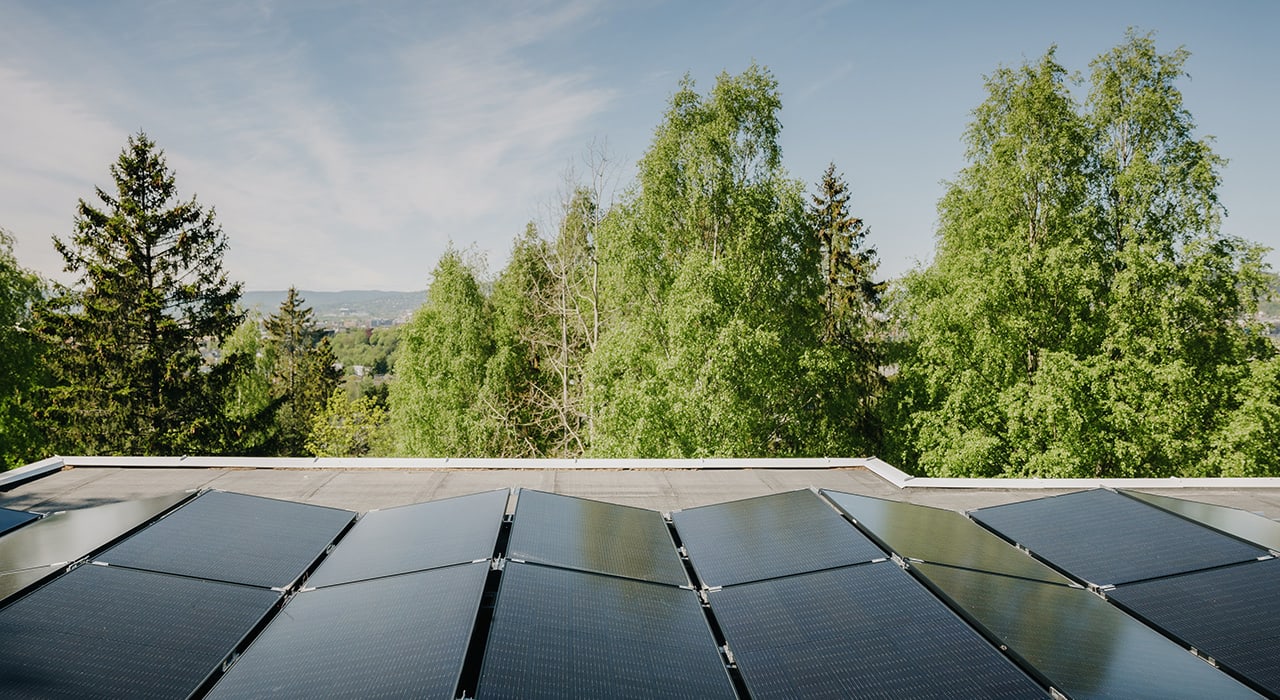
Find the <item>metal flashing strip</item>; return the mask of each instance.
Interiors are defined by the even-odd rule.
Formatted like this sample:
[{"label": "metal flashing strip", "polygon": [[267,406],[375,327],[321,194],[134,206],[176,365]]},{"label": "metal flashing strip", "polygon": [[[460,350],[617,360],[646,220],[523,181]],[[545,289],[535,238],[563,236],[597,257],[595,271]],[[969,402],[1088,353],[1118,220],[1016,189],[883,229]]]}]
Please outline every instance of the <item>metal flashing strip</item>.
[{"label": "metal flashing strip", "polygon": [[57,456],[58,463],[73,467],[156,468],[326,469],[461,470],[467,469],[488,470],[510,469],[515,470],[677,470],[798,469],[802,470],[868,468],[869,459],[862,458],[777,458],[614,459],[432,458],[270,458],[183,456],[149,457],[91,456]]}]

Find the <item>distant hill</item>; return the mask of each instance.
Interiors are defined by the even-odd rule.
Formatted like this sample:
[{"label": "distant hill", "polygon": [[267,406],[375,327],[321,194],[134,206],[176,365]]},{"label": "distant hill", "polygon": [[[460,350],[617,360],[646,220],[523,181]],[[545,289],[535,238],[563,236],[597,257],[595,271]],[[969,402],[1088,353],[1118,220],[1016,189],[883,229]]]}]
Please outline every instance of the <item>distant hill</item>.
[{"label": "distant hill", "polygon": [[[314,310],[316,319],[328,325],[342,325],[349,322],[360,323],[378,321],[399,323],[405,321],[426,299],[426,291],[406,292],[363,290],[328,292],[299,290],[298,295]],[[247,291],[242,294],[241,303],[245,308],[265,316],[275,312],[287,296],[287,290],[275,291]]]}]

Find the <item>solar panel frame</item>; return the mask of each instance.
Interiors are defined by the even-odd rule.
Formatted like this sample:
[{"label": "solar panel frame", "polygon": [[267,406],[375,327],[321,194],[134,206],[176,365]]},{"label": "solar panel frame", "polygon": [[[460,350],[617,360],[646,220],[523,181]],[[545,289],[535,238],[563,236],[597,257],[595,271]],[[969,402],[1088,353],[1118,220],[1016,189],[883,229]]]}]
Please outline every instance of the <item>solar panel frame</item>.
[{"label": "solar panel frame", "polygon": [[354,519],[355,513],[338,509],[220,491],[208,491],[98,556],[96,560],[108,564],[214,580],[273,588],[289,587],[307,570]]},{"label": "solar panel frame", "polygon": [[123,568],[89,565],[74,569],[0,610],[0,673],[6,694],[46,697],[159,698],[185,697],[199,689],[279,602],[283,594],[271,590]]},{"label": "solar panel frame", "polygon": [[882,545],[902,557],[1062,584],[1071,583],[1068,578],[1016,548],[1003,539],[955,511],[824,489],[822,494]]},{"label": "solar panel frame", "polygon": [[973,697],[1002,698],[1047,697],[1047,692],[898,566],[888,561],[826,570],[732,586],[707,593],[708,601],[753,698],[830,698]]},{"label": "solar panel frame", "polygon": [[503,489],[452,498],[369,512],[352,527],[306,582],[307,587],[322,587],[491,558],[504,519],[509,490]]},{"label": "solar panel frame", "polygon": [[1078,579],[1100,587],[1115,585],[1251,560],[1269,553],[1264,549],[1207,528],[1165,511],[1105,489],[1096,489],[970,511],[970,517],[1029,550],[1041,559]]},{"label": "solar panel frame", "polygon": [[1253,698],[1255,693],[1086,589],[930,563],[912,563],[910,569],[938,595],[998,643],[1007,646],[1009,654],[1048,683],[1070,697],[1161,698],[1176,697]]},{"label": "solar panel frame", "polygon": [[1280,588],[1280,559],[1273,558],[1177,576],[1123,585],[1107,593],[1108,598],[1120,607],[1170,636],[1199,651],[1271,694],[1280,695]]},{"label": "solar panel frame", "polygon": [[680,586],[691,585],[665,520],[658,511],[521,488],[518,495],[505,557],[511,559]]},{"label": "solar panel frame", "polygon": [[859,563],[885,558],[887,554],[842,517],[825,501],[811,491],[798,490],[678,511],[672,514],[672,520],[695,571],[704,585],[713,588]]},{"label": "solar panel frame", "polygon": [[490,566],[482,562],[431,569],[304,591],[290,601],[214,686],[209,698],[269,697],[274,698],[354,697],[454,697]]},{"label": "solar panel frame", "polygon": [[736,694],[695,591],[646,581],[519,562],[508,562],[503,571],[477,689],[477,698],[709,698],[736,698]]}]

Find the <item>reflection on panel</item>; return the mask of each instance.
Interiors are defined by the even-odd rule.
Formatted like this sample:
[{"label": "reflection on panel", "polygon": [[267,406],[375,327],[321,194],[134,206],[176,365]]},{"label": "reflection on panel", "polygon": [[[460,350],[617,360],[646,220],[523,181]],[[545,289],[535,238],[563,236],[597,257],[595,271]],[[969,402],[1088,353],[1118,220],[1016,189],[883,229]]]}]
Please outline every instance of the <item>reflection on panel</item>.
[{"label": "reflection on panel", "polygon": [[1081,580],[1100,586],[1118,584],[1250,560],[1266,554],[1264,550],[1208,529],[1182,518],[1108,490],[1098,489],[975,510],[971,514],[973,518]]},{"label": "reflection on panel", "polygon": [[880,562],[733,586],[707,595],[753,698],[835,698],[854,697],[1043,698],[1048,694],[893,562]]},{"label": "reflection on panel", "polygon": [[168,516],[100,555],[99,560],[110,564],[216,580],[268,587],[285,587],[295,581],[320,555],[355,516],[349,511],[232,493],[212,491],[203,494]]},{"label": "reflection on panel", "polygon": [[1069,583],[1067,578],[1027,555],[957,512],[865,496],[825,490],[823,494],[893,551],[902,557],[1063,584]]},{"label": "reflection on panel", "polygon": [[0,536],[23,525],[39,518],[37,514],[5,508],[0,508]]},{"label": "reflection on panel", "polygon": [[1087,590],[933,564],[911,564],[937,590],[1018,657],[1031,664],[1052,685],[1074,698],[1110,697],[1115,698],[1204,698],[1257,697],[1242,685]]},{"label": "reflection on panel", "polygon": [[661,513],[651,510],[523,489],[518,496],[507,554],[508,558],[678,585],[688,585],[688,578]]},{"label": "reflection on panel", "polygon": [[1212,570],[1123,586],[1108,593],[1108,597],[1134,613],[1273,693],[1280,694],[1280,560],[1271,559]]},{"label": "reflection on panel", "polygon": [[50,577],[63,570],[65,566],[45,566],[36,568],[4,573],[0,573],[0,603],[45,578]]},{"label": "reflection on panel", "polygon": [[1234,508],[1203,503],[1165,496],[1132,491],[1121,491],[1123,494],[1211,527],[1215,529],[1268,548],[1274,551],[1280,551],[1280,523],[1257,514]]},{"label": "reflection on panel", "polygon": [[190,497],[190,493],[176,493],[169,495],[54,513],[0,538],[0,572],[5,572],[72,562],[83,558]]},{"label": "reflection on panel", "polygon": [[674,513],[672,517],[682,542],[698,575],[707,587],[716,587],[870,561],[887,555],[813,492],[802,490],[695,508]]},{"label": "reflection on panel", "polygon": [[489,567],[485,562],[392,576],[304,592],[293,598],[216,686],[210,697],[223,698],[404,697],[453,698]]},{"label": "reflection on panel", "polygon": [[77,568],[0,611],[0,673],[5,693],[21,697],[182,698],[197,690],[279,600],[281,594],[269,590],[103,566],[88,565]]},{"label": "reflection on panel", "polygon": [[509,561],[504,570],[479,682],[477,698],[735,698],[735,694],[696,595],[692,590],[647,582]]},{"label": "reflection on panel", "polygon": [[319,587],[491,558],[504,515],[509,493],[506,489],[370,512],[357,522],[306,583],[307,587]]}]

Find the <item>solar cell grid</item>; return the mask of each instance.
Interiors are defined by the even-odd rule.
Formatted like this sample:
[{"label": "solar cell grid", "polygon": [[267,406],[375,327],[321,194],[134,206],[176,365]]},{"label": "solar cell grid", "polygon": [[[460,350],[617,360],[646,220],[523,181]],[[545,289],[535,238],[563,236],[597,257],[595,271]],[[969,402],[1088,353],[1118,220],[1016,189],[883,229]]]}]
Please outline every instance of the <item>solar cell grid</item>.
[{"label": "solar cell grid", "polygon": [[1267,554],[1265,550],[1209,529],[1167,512],[1107,490],[1098,489],[975,510],[971,514],[973,518],[1083,581],[1102,586],[1119,584],[1245,561]]},{"label": "solar cell grid", "polygon": [[90,565],[77,568],[0,611],[0,677],[6,694],[21,697],[184,698],[199,687],[280,599],[280,593],[269,590],[126,569]]},{"label": "solar cell grid", "polygon": [[1046,693],[894,563],[880,562],[733,586],[708,593],[709,601],[753,698],[841,698],[964,697],[1007,698],[1046,697]]},{"label": "solar cell grid", "polygon": [[1121,491],[1125,495],[1179,515],[1220,531],[1273,550],[1280,551],[1280,523],[1260,515],[1235,508],[1221,506],[1165,496],[1132,491]]},{"label": "solar cell grid", "polygon": [[722,586],[870,561],[887,555],[810,490],[802,490],[673,512],[673,521],[696,572],[707,587]]},{"label": "solar cell grid", "polygon": [[694,591],[660,584],[509,561],[503,573],[477,692],[479,698],[735,698],[735,694]]},{"label": "solar cell grid", "polygon": [[689,581],[666,524],[660,513],[650,510],[530,490],[522,489],[518,496],[507,553],[508,558],[681,586],[689,585]]},{"label": "solar cell grid", "polygon": [[1033,666],[1050,684],[1074,698],[1252,698],[1256,694],[1092,593],[1084,589],[933,564],[917,563],[911,567],[1017,656]]},{"label": "solar cell grid", "polygon": [[99,556],[98,560],[115,565],[264,587],[285,587],[297,580],[313,563],[355,516],[350,511],[211,490],[203,494],[168,516],[134,535]]},{"label": "solar cell grid", "polygon": [[447,567],[308,591],[296,595],[222,678],[209,696],[215,698],[410,697],[453,698],[489,568],[487,562]]},{"label": "solar cell grid", "polygon": [[1122,586],[1108,593],[1108,597],[1153,625],[1168,632],[1274,694],[1280,694],[1280,604],[1280,559],[1270,559]]},{"label": "solar cell grid", "polygon": [[509,493],[506,489],[371,512],[359,520],[307,581],[307,587],[320,587],[491,558],[504,515]]}]

